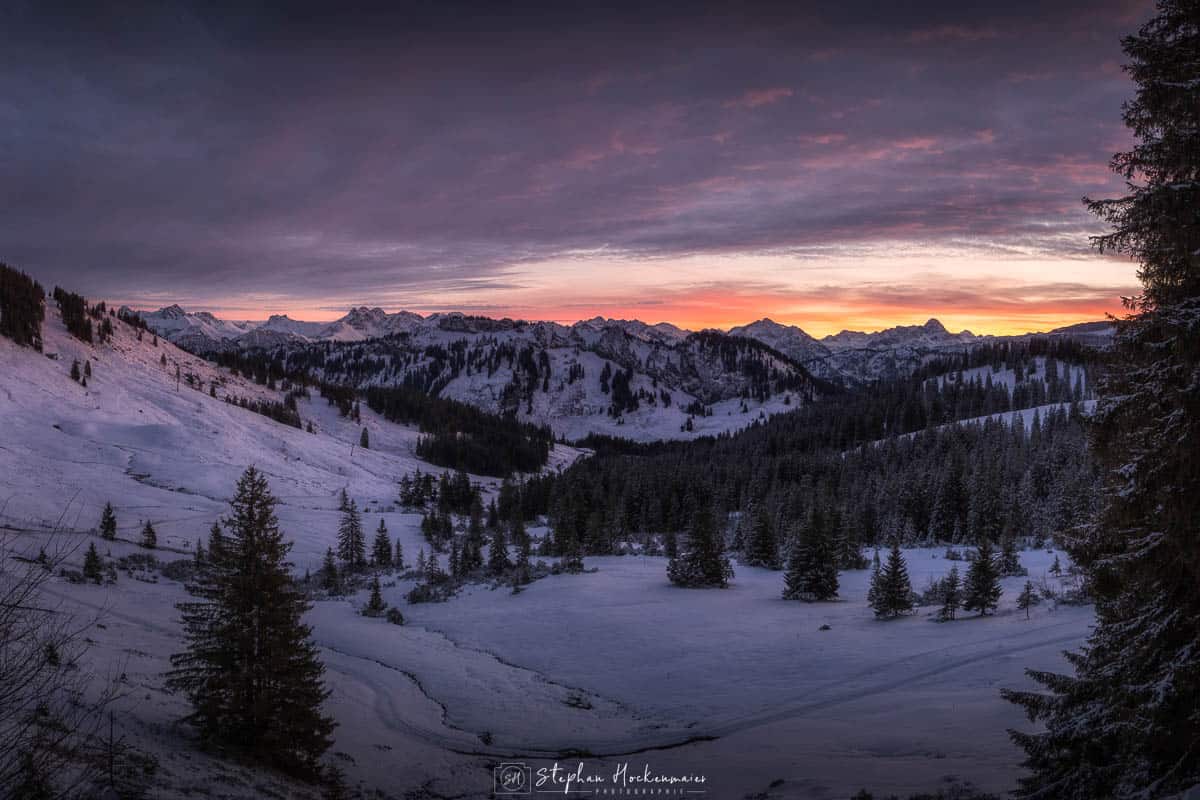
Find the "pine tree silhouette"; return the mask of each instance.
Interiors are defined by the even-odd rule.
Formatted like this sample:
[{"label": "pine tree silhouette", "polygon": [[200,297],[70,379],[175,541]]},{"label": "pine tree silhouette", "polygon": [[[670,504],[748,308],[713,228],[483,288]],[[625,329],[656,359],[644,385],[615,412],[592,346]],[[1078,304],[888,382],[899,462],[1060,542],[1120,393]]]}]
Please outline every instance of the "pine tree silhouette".
[{"label": "pine tree silhouette", "polygon": [[271,494],[265,477],[251,466],[240,478],[225,527],[228,532],[210,552],[209,564],[187,588],[196,599],[181,604],[187,649],[173,656],[167,686],[187,695],[193,709],[187,720],[196,726],[205,744],[247,756],[310,780],[320,776],[319,759],[329,746],[334,723],[319,710],[329,693],[322,684],[323,668],[302,617],[309,605],[292,580],[287,556],[292,544],[285,542],[274,512],[277,501]]}]

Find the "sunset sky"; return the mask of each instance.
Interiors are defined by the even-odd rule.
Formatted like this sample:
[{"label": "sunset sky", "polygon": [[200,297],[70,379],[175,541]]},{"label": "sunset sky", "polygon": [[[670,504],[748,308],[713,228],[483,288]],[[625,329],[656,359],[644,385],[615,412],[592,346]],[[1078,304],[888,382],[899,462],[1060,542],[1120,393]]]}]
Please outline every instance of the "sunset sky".
[{"label": "sunset sky", "polygon": [[173,303],[239,320],[283,313],[302,319],[333,319],[353,304],[570,321],[599,315],[722,328],[767,316],[819,334],[940,320],[953,330],[1008,334],[1101,318],[1137,287],[1132,264],[1092,252],[1087,237],[1101,230],[1079,201],[1122,191],[1107,159],[1130,142],[1119,115],[1131,86],[1121,69],[1120,39],[1150,14],[1149,0],[970,2],[698,3],[683,11],[651,4],[503,3],[292,3],[124,4],[82,15],[69,4],[28,0],[0,8],[0,260],[90,296],[147,308]]}]

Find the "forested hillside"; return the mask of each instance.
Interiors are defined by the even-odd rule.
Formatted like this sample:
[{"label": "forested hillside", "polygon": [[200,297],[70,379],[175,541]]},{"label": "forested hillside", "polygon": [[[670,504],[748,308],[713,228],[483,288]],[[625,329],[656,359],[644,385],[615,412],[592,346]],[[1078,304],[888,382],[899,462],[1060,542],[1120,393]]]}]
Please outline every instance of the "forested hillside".
[{"label": "forested hillside", "polygon": [[1095,473],[1088,454],[1082,417],[1090,402],[1088,374],[1098,355],[1071,344],[1035,342],[980,351],[954,364],[931,365],[909,380],[877,383],[865,391],[844,393],[759,423],[740,433],[673,444],[639,445],[597,437],[587,442],[598,452],[559,475],[540,477],[522,486],[525,511],[549,514],[557,548],[577,539],[589,553],[607,553],[631,538],[655,547],[653,534],[688,530],[696,509],[710,506],[723,515],[765,510],[783,541],[802,528],[814,510],[820,510],[846,542],[869,545],[892,541],[976,542],[981,536],[997,541],[1009,536],[1044,539],[1083,521],[1093,508]]}]

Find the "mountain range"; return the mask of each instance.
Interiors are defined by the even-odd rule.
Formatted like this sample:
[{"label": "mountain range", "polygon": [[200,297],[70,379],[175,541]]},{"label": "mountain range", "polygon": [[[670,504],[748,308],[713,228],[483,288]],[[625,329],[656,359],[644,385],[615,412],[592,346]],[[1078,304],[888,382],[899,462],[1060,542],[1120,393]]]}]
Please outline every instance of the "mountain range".
[{"label": "mountain range", "polygon": [[[389,313],[377,307],[358,306],[334,322],[306,322],[275,314],[264,322],[226,322],[205,311],[187,312],[177,304],[157,310],[137,312],[155,332],[176,344],[197,352],[267,348],[316,342],[355,342],[401,334],[418,338],[444,338],[439,334],[492,335],[503,332],[527,333],[541,345],[590,347],[601,341],[613,346],[616,336],[672,349],[686,340],[693,332],[668,323],[649,324],[638,320],[616,320],[597,316],[571,325],[471,316],[456,312],[422,315],[406,311]],[[808,370],[814,377],[846,386],[905,375],[928,360],[990,342],[1024,339],[1036,335],[1073,338],[1093,346],[1106,346],[1114,328],[1107,322],[1084,323],[1055,329],[1045,333],[1010,336],[977,335],[966,329],[954,334],[935,318],[921,325],[891,327],[877,332],[844,331],[817,339],[800,328],[766,319],[712,333],[752,339],[769,347]]]}]

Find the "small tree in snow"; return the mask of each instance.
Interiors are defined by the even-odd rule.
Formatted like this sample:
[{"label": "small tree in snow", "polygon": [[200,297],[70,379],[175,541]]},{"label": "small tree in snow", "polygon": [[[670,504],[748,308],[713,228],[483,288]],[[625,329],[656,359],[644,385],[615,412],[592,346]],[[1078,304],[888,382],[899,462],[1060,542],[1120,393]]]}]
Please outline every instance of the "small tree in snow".
[{"label": "small tree in snow", "polygon": [[338,555],[349,570],[360,570],[366,566],[366,553],[365,538],[356,502],[352,499],[346,499],[343,493],[345,504],[338,532]]},{"label": "small tree in snow", "polygon": [[943,604],[938,614],[939,621],[952,621],[961,605],[962,595],[962,588],[957,565],[951,568],[943,584]]},{"label": "small tree in snow", "polygon": [[91,542],[85,555],[82,571],[83,577],[88,580],[92,580],[95,584],[100,584],[102,580],[102,562],[93,542]]},{"label": "small tree in snow", "polygon": [[364,616],[375,617],[381,616],[387,610],[387,605],[382,598],[380,582],[377,574],[372,579],[368,603],[362,612]]},{"label": "small tree in snow", "polygon": [[384,520],[381,518],[375,533],[375,537],[373,543],[373,559],[376,566],[384,568],[391,567],[393,562],[392,551],[392,546]]},{"label": "small tree in snow", "polygon": [[912,612],[913,605],[913,593],[905,561],[898,545],[894,542],[885,565],[873,574],[869,597],[869,601],[877,618],[888,619]]},{"label": "small tree in snow", "polygon": [[1022,591],[1017,600],[1017,609],[1025,611],[1028,620],[1030,617],[1030,610],[1032,606],[1037,604],[1039,598],[1035,591],[1031,581],[1026,581]]},{"label": "small tree in snow", "polygon": [[999,566],[990,541],[984,536],[980,541],[975,558],[968,569],[966,580],[963,608],[967,610],[977,610],[982,617],[997,608],[1002,591],[1000,584]]},{"label": "small tree in snow", "polygon": [[140,544],[143,548],[154,549],[157,547],[157,539],[156,532],[151,522],[147,520],[142,530]]},{"label": "small tree in snow", "polygon": [[99,531],[102,538],[109,540],[115,539],[117,530],[117,522],[113,508],[110,503],[106,503],[101,518]]},{"label": "small tree in snow", "polygon": [[673,584],[690,588],[726,587],[733,574],[732,566],[723,552],[711,509],[702,505],[694,514],[687,550],[671,559],[668,564],[668,577]]}]

